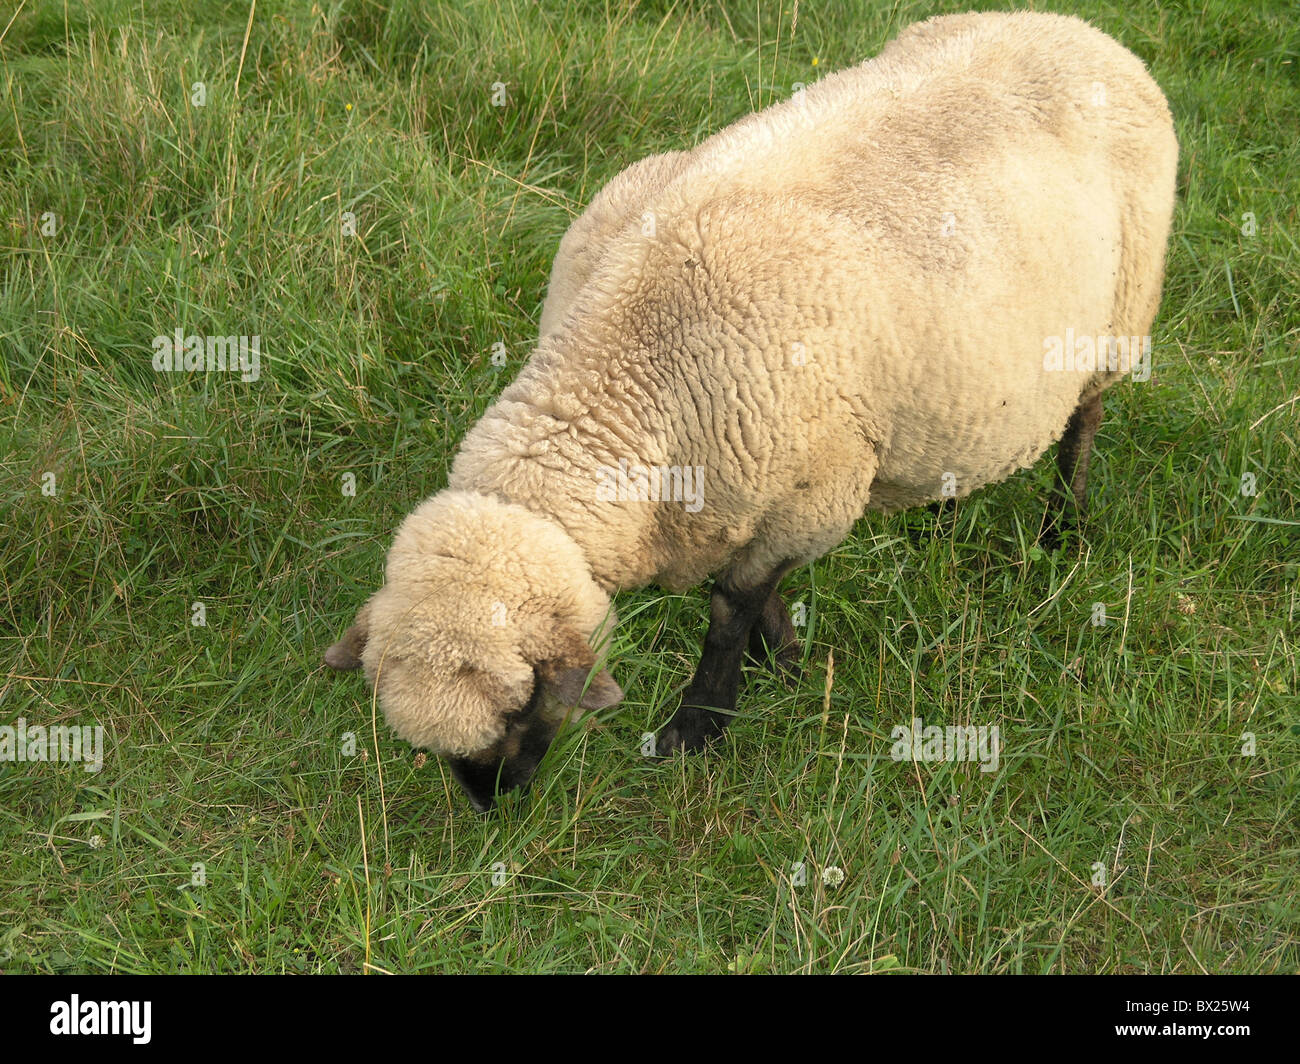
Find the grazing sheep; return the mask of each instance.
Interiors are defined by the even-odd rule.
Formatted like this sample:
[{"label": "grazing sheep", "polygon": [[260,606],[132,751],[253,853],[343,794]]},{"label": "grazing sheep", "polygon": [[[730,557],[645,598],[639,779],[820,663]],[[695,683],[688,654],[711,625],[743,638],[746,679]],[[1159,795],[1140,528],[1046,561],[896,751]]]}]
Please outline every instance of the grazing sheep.
[{"label": "grazing sheep", "polygon": [[697,749],[722,732],[733,714],[745,648],[798,654],[798,642],[777,588],[785,574],[836,546],[867,509],[890,511],[963,495],[1030,465],[1058,438],[1062,487],[1080,508],[1104,390],[1124,374],[1109,337],[1146,337],[1157,308],[1173,203],[1177,145],[1165,99],[1137,57],[1076,18],[1022,12],[941,17],[907,29],[876,59],[826,79],[684,152],[645,160],[614,179],[562,240],[533,357],[463,441],[445,491],[419,506],[398,529],[382,586],[325,659],[334,668],[364,667],[398,735],[445,755],[477,810],[489,809],[496,794],[527,782],[563,719],[617,703],[622,692],[596,659],[613,620],[610,593],[655,582],[675,591],[714,575],[710,621],[698,669],[658,741],[659,753]]}]

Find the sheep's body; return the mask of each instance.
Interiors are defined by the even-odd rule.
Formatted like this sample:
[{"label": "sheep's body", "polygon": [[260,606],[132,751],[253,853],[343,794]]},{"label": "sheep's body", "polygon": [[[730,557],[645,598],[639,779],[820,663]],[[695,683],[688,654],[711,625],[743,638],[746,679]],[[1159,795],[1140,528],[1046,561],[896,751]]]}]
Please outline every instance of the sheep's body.
[{"label": "sheep's body", "polygon": [[[567,279],[564,254],[553,272],[569,281],[547,301],[542,342],[527,367],[465,439],[450,481],[452,487],[495,492],[557,518],[583,548],[601,585],[611,590],[656,582],[678,589],[731,568],[743,582],[787,561],[804,562],[835,546],[865,509],[897,509],[973,490],[1031,464],[1061,435],[1074,409],[1123,375],[1043,370],[1049,337],[1144,336],[1156,312],[1172,204],[1177,147],[1164,97],[1138,60],[1107,36],[1071,17],[1013,14],[940,18],[905,31],[878,59],[820,81],[797,98],[746,118],[673,161],[674,175],[655,193],[630,196],[629,217],[579,286]],[[703,509],[594,501],[601,469],[620,462],[703,469]],[[645,214],[653,215],[654,236],[643,235]]]},{"label": "sheep's body", "polygon": [[[775,587],[786,571],[836,546],[866,509],[896,509],[974,490],[1033,463],[1070,425],[1061,453],[1064,476],[1079,499],[1103,390],[1123,374],[1045,369],[1049,337],[1146,336],[1157,307],[1173,199],[1177,147],[1166,102],[1140,61],[1104,34],[1071,17],[1023,13],[941,17],[906,30],[877,59],[813,84],[794,99],[742,120],[688,152],[652,157],[619,175],[566,234],[554,267],[537,351],[464,441],[452,468],[446,505],[425,504],[398,531],[385,586],[328,660],[337,665],[364,662],[373,680],[386,660],[400,662],[383,704],[398,734],[460,758],[458,774],[478,806],[491,803],[493,765],[507,767],[537,706],[516,704],[533,668],[533,701],[541,688],[566,689],[595,659],[572,648],[594,638],[592,620],[615,590],[655,582],[678,590],[716,573],[710,629],[700,666],[660,749],[694,748],[722,730],[735,699],[744,642],[794,638]],[[624,465],[702,471],[699,506],[609,497],[609,472]],[[550,568],[533,552],[538,519],[575,545],[586,564]],[[581,705],[608,705],[617,689],[602,672],[601,693]],[[483,572],[512,572],[486,600]],[[438,579],[415,580],[421,550]],[[479,632],[498,606],[504,631]],[[448,631],[429,652],[430,628]]]}]

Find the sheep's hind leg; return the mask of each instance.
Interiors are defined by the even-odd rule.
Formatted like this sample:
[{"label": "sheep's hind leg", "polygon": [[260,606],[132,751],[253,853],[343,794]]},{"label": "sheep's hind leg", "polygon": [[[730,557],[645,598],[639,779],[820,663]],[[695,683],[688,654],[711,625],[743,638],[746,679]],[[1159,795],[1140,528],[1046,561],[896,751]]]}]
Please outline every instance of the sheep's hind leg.
[{"label": "sheep's hind leg", "polygon": [[955,499],[947,497],[930,502],[923,511],[935,520],[931,522],[919,517],[920,511],[909,511],[909,518],[905,527],[912,547],[919,547],[924,540],[948,534],[942,530],[955,510]]},{"label": "sheep's hind leg", "polygon": [[1046,549],[1053,550],[1060,546],[1063,532],[1068,527],[1078,527],[1086,513],[1086,483],[1094,439],[1103,418],[1102,396],[1099,392],[1091,399],[1080,403],[1070,418],[1057,450],[1058,483],[1052,495],[1046,520],[1040,539]]},{"label": "sheep's hind leg", "polygon": [[761,612],[750,633],[748,647],[748,655],[753,662],[759,665],[766,665],[774,658],[777,671],[788,679],[796,679],[799,673],[802,656],[802,643],[779,590],[773,590],[764,604]]},{"label": "sheep's hind leg", "polygon": [[657,737],[656,753],[666,757],[678,750],[691,752],[700,749],[723,733],[733,716],[740,683],[742,661],[752,635],[759,632],[762,617],[767,613],[770,620],[778,607],[783,616],[785,607],[776,596],[776,607],[769,608],[777,584],[787,570],[784,566],[757,587],[747,589],[736,587],[724,577],[715,582],[711,595],[710,622],[698,667],[682,698],[681,706]]}]

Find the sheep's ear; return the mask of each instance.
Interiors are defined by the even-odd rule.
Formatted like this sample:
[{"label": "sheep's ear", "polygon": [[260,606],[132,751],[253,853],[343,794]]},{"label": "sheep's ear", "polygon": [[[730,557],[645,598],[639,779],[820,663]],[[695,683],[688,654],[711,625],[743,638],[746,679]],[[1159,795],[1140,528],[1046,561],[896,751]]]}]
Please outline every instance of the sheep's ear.
[{"label": "sheep's ear", "polygon": [[324,655],[324,663],[336,670],[349,670],[359,668],[362,664],[361,655],[365,647],[368,635],[370,606],[369,600],[358,612],[353,623],[338,641],[327,649]]},{"label": "sheep's ear", "polygon": [[571,667],[542,671],[543,688],[563,706],[578,707],[590,711],[598,711],[614,705],[622,700],[624,693],[607,670],[600,670],[587,682],[590,671],[588,667]]}]

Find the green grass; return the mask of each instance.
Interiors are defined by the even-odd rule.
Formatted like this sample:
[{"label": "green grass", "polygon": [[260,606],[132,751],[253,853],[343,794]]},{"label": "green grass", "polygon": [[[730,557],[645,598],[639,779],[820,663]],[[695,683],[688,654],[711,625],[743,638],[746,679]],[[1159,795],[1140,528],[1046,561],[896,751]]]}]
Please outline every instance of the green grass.
[{"label": "green grass", "polygon": [[[512,0],[269,2],[213,4],[26,1],[0,40],[0,528],[0,722],[102,724],[110,747],[104,769],[0,763],[0,970],[105,972],[570,971],[1285,972],[1300,969],[1300,253],[1296,241],[1300,36],[1289,2],[1099,0],[1072,7],[1142,55],[1169,96],[1182,144],[1178,206],[1151,381],[1112,390],[1092,472],[1092,514],[1082,548],[1047,556],[1032,545],[1049,483],[1049,463],[976,495],[914,547],[915,515],[865,520],[842,548],[786,581],[807,610],[805,677],[795,689],[754,672],[724,749],[705,759],[654,764],[638,754],[641,733],[661,727],[695,662],[706,616],[704,593],[623,595],[615,662],[627,701],[556,745],[530,794],[486,819],[474,816],[445,771],[390,736],[359,677],[328,674],[319,657],[374,586],[395,524],[442,484],[457,441],[527,357],[553,249],[572,215],[618,170],[649,153],[688,145],[802,82],[873,55],[902,25],[964,3],[804,3],[719,4],[694,0],[538,5]],[[998,773],[970,764],[893,762],[890,731],[916,714],[929,723],[999,724],[1004,750]],[[154,373],[150,341],[179,327],[188,333],[261,335],[262,378]]]}]

